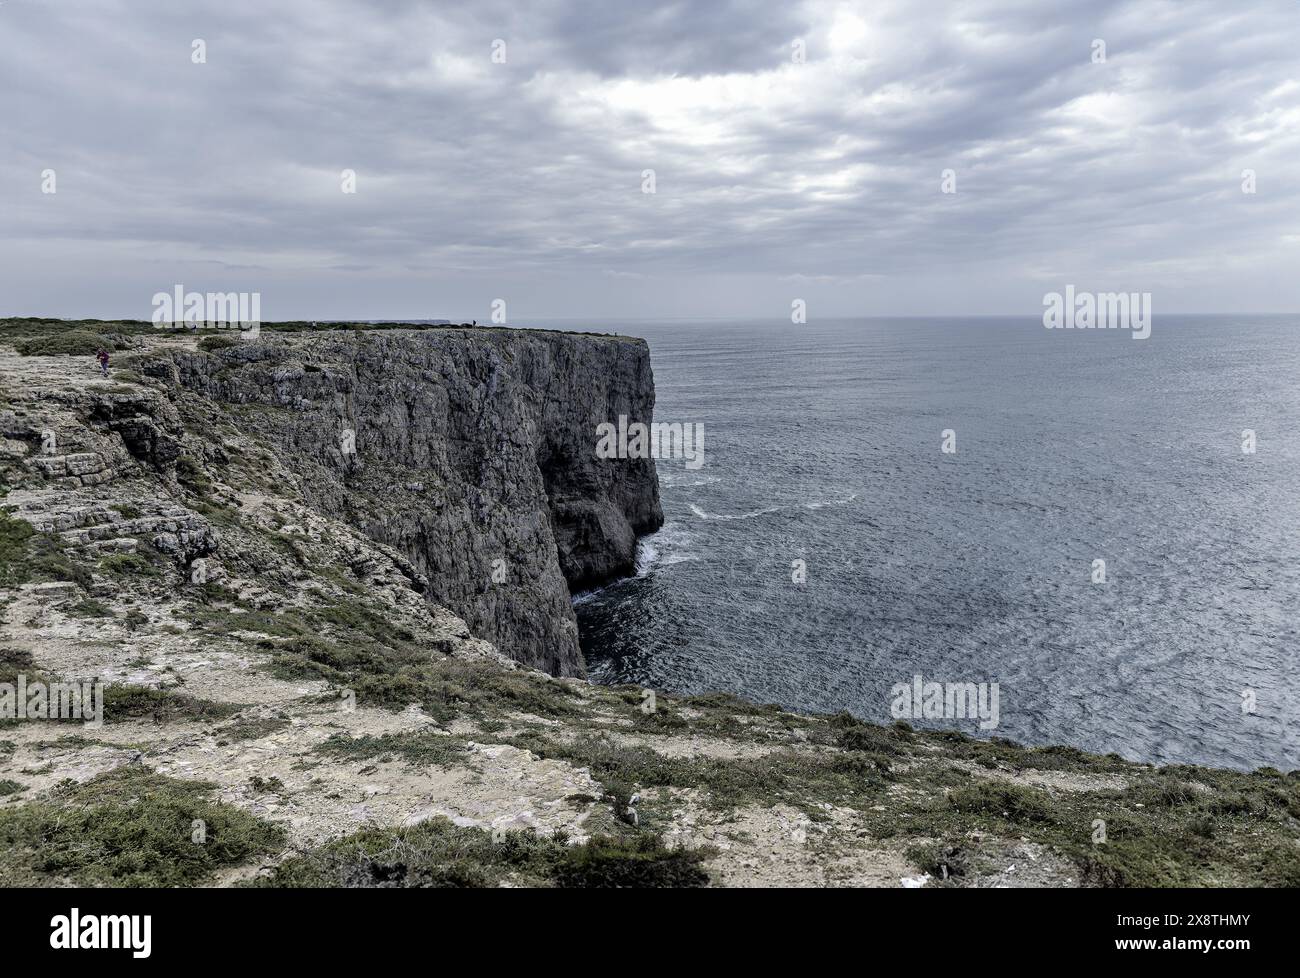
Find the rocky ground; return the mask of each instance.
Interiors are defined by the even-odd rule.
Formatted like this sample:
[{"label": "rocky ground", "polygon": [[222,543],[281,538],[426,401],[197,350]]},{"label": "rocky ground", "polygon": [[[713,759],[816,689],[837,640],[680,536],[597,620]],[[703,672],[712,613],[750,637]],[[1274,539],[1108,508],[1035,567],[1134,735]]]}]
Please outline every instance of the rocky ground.
[{"label": "rocky ground", "polygon": [[563,885],[882,886],[1300,885],[1300,777],[1267,769],[1251,773],[1132,764],[1116,758],[863,723],[847,715],[811,718],[721,695],[681,698],[634,688],[606,688],[521,667],[428,597],[429,585],[407,554],[304,502],[301,472],[234,409],[140,368],[164,346],[205,357],[193,335],[124,335],[107,380],[85,354],[42,355],[12,336],[0,346],[0,682],[96,678],[106,684],[104,724],[0,719],[0,882],[9,885]]}]

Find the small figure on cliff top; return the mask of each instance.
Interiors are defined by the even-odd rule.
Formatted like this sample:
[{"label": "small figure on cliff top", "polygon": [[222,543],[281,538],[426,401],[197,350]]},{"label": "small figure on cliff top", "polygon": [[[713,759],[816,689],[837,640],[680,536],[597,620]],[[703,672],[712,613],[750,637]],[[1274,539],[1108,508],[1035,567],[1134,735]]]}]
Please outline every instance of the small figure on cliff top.
[{"label": "small figure on cliff top", "polygon": [[100,366],[102,376],[108,378],[109,354],[102,346],[97,352],[96,357]]}]

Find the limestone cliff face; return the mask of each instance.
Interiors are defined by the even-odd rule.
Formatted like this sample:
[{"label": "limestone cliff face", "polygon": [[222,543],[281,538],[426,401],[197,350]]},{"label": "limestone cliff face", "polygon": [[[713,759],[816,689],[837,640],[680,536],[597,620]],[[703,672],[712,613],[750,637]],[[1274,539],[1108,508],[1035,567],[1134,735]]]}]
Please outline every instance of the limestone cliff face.
[{"label": "limestone cliff face", "polygon": [[304,334],[263,333],[263,339],[207,353],[172,350],[165,371],[180,387],[229,406],[245,424],[276,446],[280,460],[298,472],[308,504],[403,552],[428,582],[428,598],[460,615],[476,634],[516,660],[565,677],[584,673],[569,588],[589,587],[633,570],[636,537],[662,525],[655,469],[648,460],[600,460],[595,457],[596,427],[621,415],[650,423],[655,399],[648,349],[643,340],[582,334],[482,329]]}]

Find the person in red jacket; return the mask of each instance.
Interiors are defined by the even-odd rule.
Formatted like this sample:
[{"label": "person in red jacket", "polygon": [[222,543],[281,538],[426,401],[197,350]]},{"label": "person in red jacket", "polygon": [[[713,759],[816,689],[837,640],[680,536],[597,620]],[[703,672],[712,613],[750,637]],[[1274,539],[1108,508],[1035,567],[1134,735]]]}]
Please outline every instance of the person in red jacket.
[{"label": "person in red jacket", "polygon": [[106,378],[108,377],[109,354],[105,349],[101,348],[97,352],[96,357],[100,365],[102,375]]}]

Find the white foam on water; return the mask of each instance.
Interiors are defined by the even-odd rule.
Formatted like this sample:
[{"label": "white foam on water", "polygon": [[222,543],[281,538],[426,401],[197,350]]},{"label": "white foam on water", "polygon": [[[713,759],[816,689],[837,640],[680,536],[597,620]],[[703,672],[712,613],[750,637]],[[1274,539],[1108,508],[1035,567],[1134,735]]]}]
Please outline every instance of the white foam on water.
[{"label": "white foam on water", "polygon": [[721,477],[713,475],[700,475],[688,471],[676,472],[661,469],[657,474],[661,485],[671,488],[690,488],[721,483]]},{"label": "white foam on water", "polygon": [[815,510],[830,506],[835,506],[844,505],[853,501],[857,498],[857,493],[851,493],[844,499],[824,501],[803,504],[806,509]]},{"label": "white foam on water", "polygon": [[780,511],[781,507],[771,507],[746,513],[736,514],[709,514],[695,504],[691,503],[689,507],[698,518],[709,520],[746,520]]},{"label": "white foam on water", "polygon": [[645,577],[656,567],[665,567],[701,559],[699,555],[688,548],[693,542],[690,532],[682,523],[669,523],[654,533],[638,541],[637,566],[636,578]]},{"label": "white foam on water", "polygon": [[[677,564],[700,560],[699,555],[687,548],[692,541],[689,532],[680,522],[666,525],[656,532],[638,540],[633,578],[640,579],[648,576],[658,567],[667,567]],[[571,595],[571,605],[576,606],[586,604],[610,587],[629,578],[622,578],[603,586]]]},{"label": "white foam on water", "polygon": [[636,565],[635,576],[639,578],[647,575],[659,559],[659,550],[649,539],[643,539],[637,543]]}]

